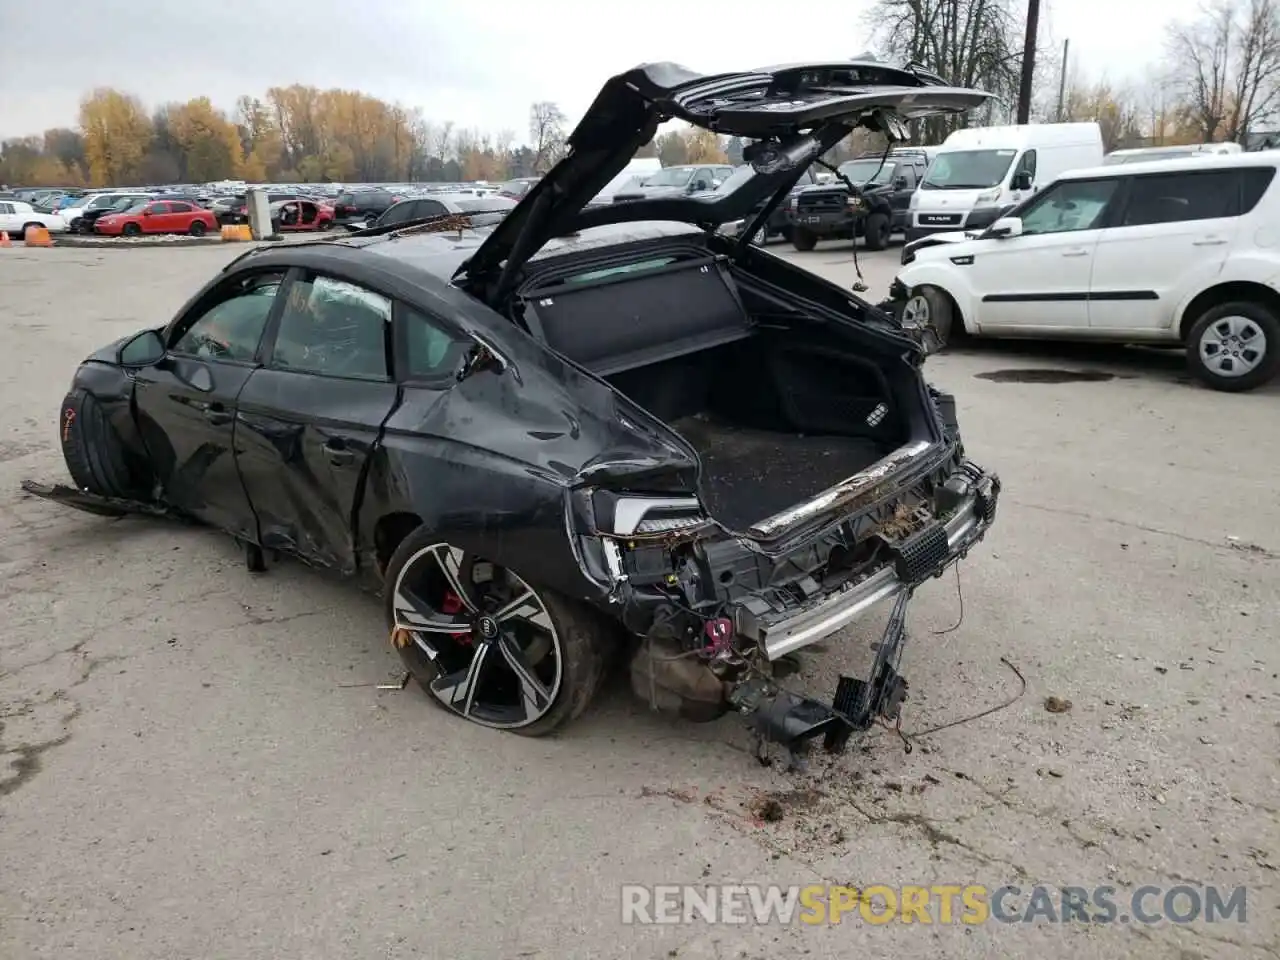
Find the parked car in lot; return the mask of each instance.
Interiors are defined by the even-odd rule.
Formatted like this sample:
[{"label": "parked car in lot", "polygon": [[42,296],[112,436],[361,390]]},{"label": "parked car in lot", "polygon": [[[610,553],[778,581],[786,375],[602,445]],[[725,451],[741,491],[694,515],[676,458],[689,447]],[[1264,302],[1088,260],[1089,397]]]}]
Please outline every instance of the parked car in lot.
[{"label": "parked car in lot", "polygon": [[962,128],[953,132],[941,146],[910,203],[909,241],[934,233],[986,227],[1003,214],[1067,171],[1098,166],[1104,160],[1100,126],[1093,122]]},{"label": "parked car in lot", "polygon": [[713,191],[733,174],[733,166],[694,164],[665,167],[643,178],[639,184],[617,192],[611,197],[614,203],[663,197],[672,197]]},{"label": "parked car in lot", "polygon": [[[952,399],[925,384],[920,346],[887,316],[836,285],[716,230],[788,191],[806,167],[860,125],[902,138],[909,119],[981,105],[987,94],[953,87],[919,70],[845,61],[704,77],[672,64],[647,64],[608,81],[569,140],[569,152],[502,222],[484,231],[363,234],[325,243],[255,247],[220,271],[168,324],[107,345],[81,365],[59,413],[58,433],[75,488],[26,483],[28,491],[95,512],[178,514],[202,520],[239,537],[254,570],[273,549],[381,585],[391,641],[431,699],[459,717],[488,726],[543,735],[582,712],[599,686],[608,656],[629,649],[634,687],[654,705],[703,720],[732,709],[751,717],[759,734],[796,748],[818,734],[837,750],[853,730],[896,719],[907,689],[899,671],[906,603],[916,587],[968,552],[995,519],[999,481],[964,457]],[[758,176],[721,198],[664,197],[586,209],[586,204],[668,117],[757,141],[748,154]],[[778,688],[771,675],[780,658],[829,636],[889,598],[896,604],[865,680],[841,677],[833,710]]]},{"label": "parked car in lot", "polygon": [[380,188],[343,192],[334,201],[335,221],[338,225],[358,224],[366,225],[372,223],[388,209],[402,199],[402,195]]},{"label": "parked car in lot", "polygon": [[100,216],[93,225],[94,234],[104,236],[139,236],[143,234],[160,234],[183,233],[199,237],[209,231],[218,229],[218,224],[213,212],[187,201],[161,201],[150,200],[137,203],[125,210]]},{"label": "parked car in lot", "polygon": [[497,191],[498,195],[518,201],[524,197],[533,186],[537,183],[539,178],[533,177],[517,178],[503,183]]},{"label": "parked car in lot", "polygon": [[334,224],[334,211],[332,206],[315,200],[302,198],[278,201],[269,205],[273,232],[289,232],[328,231]]},{"label": "parked car in lot", "polygon": [[908,208],[912,197],[929,164],[929,154],[923,149],[899,149],[887,154],[868,155],[840,164],[838,172],[856,188],[853,194],[843,181],[809,187],[792,194],[787,213],[791,241],[797,250],[812,250],[818,241],[836,238],[855,240],[861,235],[868,250],[881,250],[887,247],[893,233],[905,231],[909,224]]},{"label": "parked car in lot", "polygon": [[1223,154],[1233,154],[1243,152],[1243,148],[1237,143],[1210,143],[1182,145],[1116,149],[1105,155],[1103,165],[1112,165],[1148,161]]},{"label": "parked car in lot", "polygon": [[1246,153],[1106,166],[1070,172],[982,232],[940,234],[908,245],[890,299],[907,324],[928,331],[940,346],[966,335],[1090,339],[1186,346],[1190,372],[1210,386],[1227,391],[1246,391],[1271,380],[1280,362],[1280,251],[1272,240],[1280,211],[1276,153]]},{"label": "parked car in lot", "polygon": [[31,204],[14,200],[2,200],[0,204],[0,230],[17,237],[25,237],[29,229],[44,227],[51,233],[61,233],[67,230],[66,222],[60,215],[37,212]]},{"label": "parked car in lot", "polygon": [[[210,207],[220,225],[230,225],[247,224],[249,220],[247,194],[240,194],[230,198],[230,202],[215,201]],[[271,205],[300,199],[300,194],[294,191],[285,191],[277,190],[267,192],[267,202]]]},{"label": "parked car in lot", "polygon": [[[502,196],[477,196],[470,194],[434,194],[430,196],[405,199],[391,206],[369,226],[379,227],[408,222],[416,219],[449,215],[466,215],[472,226],[492,226],[505,217],[516,205],[516,201]],[[355,230],[362,229],[366,225],[358,223],[348,223],[348,229]]]},{"label": "parked car in lot", "polygon": [[74,203],[62,209],[60,213],[72,231],[81,232],[82,225],[80,221],[85,212],[94,211],[99,216],[117,204],[120,199],[142,195],[150,199],[151,193],[144,191],[109,190],[87,194]]},{"label": "parked car in lot", "polygon": [[96,221],[103,216],[115,213],[122,213],[135,205],[148,202],[155,198],[147,193],[112,195],[113,203],[108,207],[96,206],[79,210],[73,224],[69,225],[73,232],[86,235],[93,235]]}]

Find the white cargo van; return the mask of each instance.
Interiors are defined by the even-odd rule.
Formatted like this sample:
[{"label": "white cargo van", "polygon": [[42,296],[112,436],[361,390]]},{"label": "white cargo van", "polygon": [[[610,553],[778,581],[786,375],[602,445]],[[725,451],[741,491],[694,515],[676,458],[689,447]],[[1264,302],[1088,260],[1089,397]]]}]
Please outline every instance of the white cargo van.
[{"label": "white cargo van", "polygon": [[908,241],[937,232],[977,229],[989,226],[1003,212],[1069,170],[1098,166],[1103,162],[1102,136],[1097,122],[963,128],[952,133],[939,149],[911,202],[907,234]]}]

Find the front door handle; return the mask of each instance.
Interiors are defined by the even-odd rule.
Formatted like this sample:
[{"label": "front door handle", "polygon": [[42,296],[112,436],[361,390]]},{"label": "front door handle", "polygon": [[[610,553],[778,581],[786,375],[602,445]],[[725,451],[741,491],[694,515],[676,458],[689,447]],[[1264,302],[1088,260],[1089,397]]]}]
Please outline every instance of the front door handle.
[{"label": "front door handle", "polygon": [[330,463],[336,466],[350,465],[355,459],[355,451],[349,448],[343,443],[339,441],[329,441],[324,445],[323,449]]},{"label": "front door handle", "polygon": [[1211,237],[1201,240],[1193,241],[1193,245],[1198,246],[1211,246],[1222,245],[1228,242],[1224,239]]},{"label": "front door handle", "polygon": [[210,424],[217,425],[225,425],[231,423],[234,418],[233,414],[225,408],[223,404],[214,402],[207,405],[203,412],[205,418]]},{"label": "front door handle", "polygon": [[1089,251],[1085,249],[1078,249],[1074,250],[1070,250],[1063,253],[1063,257],[1079,257],[1088,255]]}]

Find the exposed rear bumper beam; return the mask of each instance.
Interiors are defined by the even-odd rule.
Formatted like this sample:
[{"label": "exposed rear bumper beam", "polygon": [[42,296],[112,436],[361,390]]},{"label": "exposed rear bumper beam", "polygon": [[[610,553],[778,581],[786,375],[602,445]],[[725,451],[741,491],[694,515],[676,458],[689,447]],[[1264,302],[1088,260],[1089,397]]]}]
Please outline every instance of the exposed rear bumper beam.
[{"label": "exposed rear bumper beam", "polygon": [[[771,661],[831,635],[856,620],[877,603],[896,596],[917,583],[940,574],[952,563],[964,556],[973,545],[983,537],[994,518],[999,482],[993,475],[981,474],[966,497],[944,523],[936,524],[910,539],[895,563],[888,563],[860,581],[846,583],[809,603],[778,611],[754,606],[749,599],[732,608],[736,632],[757,642]],[[920,554],[909,553],[913,544],[923,544]]]}]

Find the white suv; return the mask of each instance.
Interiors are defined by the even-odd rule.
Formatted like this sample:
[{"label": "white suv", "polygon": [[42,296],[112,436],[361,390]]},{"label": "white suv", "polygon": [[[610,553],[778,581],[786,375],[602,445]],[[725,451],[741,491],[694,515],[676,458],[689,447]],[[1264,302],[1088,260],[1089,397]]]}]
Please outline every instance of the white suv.
[{"label": "white suv", "polygon": [[1133,343],[1185,343],[1191,372],[1215,389],[1249,391],[1271,379],[1280,361],[1280,151],[1155,161],[1069,172],[981,232],[940,234],[906,245],[889,300],[908,326],[923,327],[942,345],[965,334],[1000,337],[1083,338]]}]

